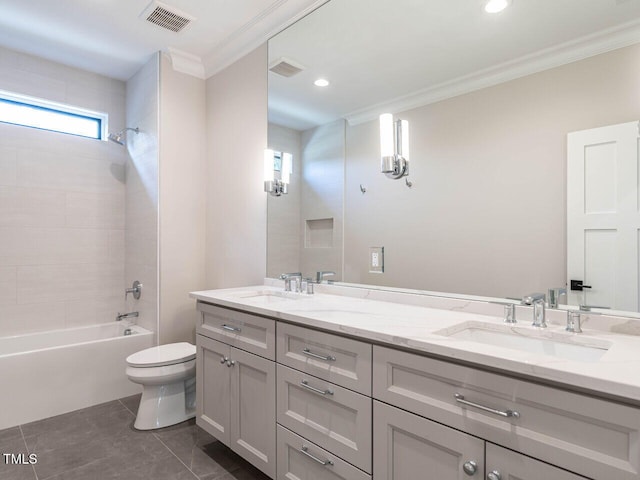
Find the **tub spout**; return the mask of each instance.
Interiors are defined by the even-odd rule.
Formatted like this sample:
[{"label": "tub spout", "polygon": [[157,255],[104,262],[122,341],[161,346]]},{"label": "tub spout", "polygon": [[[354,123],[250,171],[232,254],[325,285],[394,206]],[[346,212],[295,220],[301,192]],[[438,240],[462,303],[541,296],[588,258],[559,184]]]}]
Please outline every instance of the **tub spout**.
[{"label": "tub spout", "polygon": [[136,312],[132,312],[121,314],[120,315],[119,311],[116,317],[116,321],[120,321],[126,318],[138,317],[139,316],[139,312],[135,311]]}]

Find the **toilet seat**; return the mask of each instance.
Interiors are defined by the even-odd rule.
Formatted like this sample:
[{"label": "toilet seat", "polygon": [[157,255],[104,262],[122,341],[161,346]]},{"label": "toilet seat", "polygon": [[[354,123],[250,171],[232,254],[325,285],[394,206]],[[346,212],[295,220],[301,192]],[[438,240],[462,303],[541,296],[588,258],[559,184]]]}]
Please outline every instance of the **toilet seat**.
[{"label": "toilet seat", "polygon": [[196,347],[190,343],[184,342],[180,342],[153,347],[134,353],[126,358],[127,366],[140,368],[157,367],[179,364],[195,359],[196,355]]}]

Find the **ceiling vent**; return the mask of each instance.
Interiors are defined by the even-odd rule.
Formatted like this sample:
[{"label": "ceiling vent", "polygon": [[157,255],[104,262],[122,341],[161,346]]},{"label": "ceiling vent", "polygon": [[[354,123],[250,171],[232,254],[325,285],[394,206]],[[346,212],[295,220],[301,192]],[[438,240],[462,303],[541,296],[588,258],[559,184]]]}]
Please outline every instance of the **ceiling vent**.
[{"label": "ceiling vent", "polygon": [[281,57],[269,65],[269,70],[279,75],[286,77],[291,77],[299,73],[306,68],[292,60],[285,57]]},{"label": "ceiling vent", "polygon": [[176,33],[178,33],[195,20],[195,17],[186,14],[173,7],[154,0],[147,7],[142,13],[140,17],[153,24]]}]

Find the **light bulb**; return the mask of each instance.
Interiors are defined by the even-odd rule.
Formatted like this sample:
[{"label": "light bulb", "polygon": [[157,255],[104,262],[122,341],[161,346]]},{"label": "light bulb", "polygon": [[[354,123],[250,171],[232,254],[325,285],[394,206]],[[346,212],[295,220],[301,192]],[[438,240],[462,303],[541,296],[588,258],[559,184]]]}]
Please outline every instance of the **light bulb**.
[{"label": "light bulb", "polygon": [[274,151],[270,149],[264,149],[264,182],[272,182],[274,179]]},{"label": "light bulb", "polygon": [[508,0],[489,0],[485,6],[485,11],[489,13],[496,13],[500,12],[510,5]]},{"label": "light bulb", "polygon": [[380,131],[381,153],[382,158],[386,157],[390,157],[394,155],[394,141],[393,122],[393,118],[392,114],[381,114],[380,117]]}]

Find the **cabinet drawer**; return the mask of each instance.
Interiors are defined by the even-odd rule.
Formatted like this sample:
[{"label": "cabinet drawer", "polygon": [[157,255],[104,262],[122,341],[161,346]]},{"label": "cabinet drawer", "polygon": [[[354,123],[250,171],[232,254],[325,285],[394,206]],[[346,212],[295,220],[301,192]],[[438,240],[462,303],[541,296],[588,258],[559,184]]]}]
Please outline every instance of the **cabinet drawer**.
[{"label": "cabinet drawer", "polygon": [[366,343],[331,334],[289,324],[279,323],[277,334],[277,362],[281,363],[323,379],[366,395],[371,395],[371,345]]},{"label": "cabinet drawer", "polygon": [[277,422],[368,473],[371,473],[371,437],[372,407],[371,398],[281,365],[277,365]]},{"label": "cabinet drawer", "polygon": [[[558,389],[400,351],[376,346],[373,352],[373,390],[375,398],[507,447],[586,476],[599,479],[636,480],[640,477],[640,409],[592,397]],[[517,412],[518,416],[506,416],[509,412]]]},{"label": "cabinet drawer", "polygon": [[236,311],[204,303],[198,302],[198,310],[202,313],[197,328],[197,333],[207,336],[252,353],[262,356],[271,360],[275,360],[275,320]]},{"label": "cabinet drawer", "polygon": [[278,424],[277,431],[277,480],[304,480],[308,479],[319,480],[371,480],[371,476],[365,473],[336,456],[283,427]]}]

